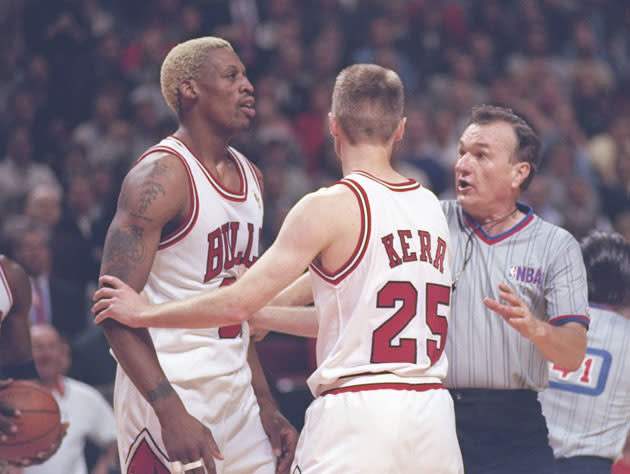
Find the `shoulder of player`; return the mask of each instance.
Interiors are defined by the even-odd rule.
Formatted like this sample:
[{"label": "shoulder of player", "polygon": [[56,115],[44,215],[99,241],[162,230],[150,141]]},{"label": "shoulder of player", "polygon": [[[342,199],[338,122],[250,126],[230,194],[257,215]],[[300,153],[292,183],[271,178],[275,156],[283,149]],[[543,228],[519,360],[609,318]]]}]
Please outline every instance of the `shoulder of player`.
[{"label": "shoulder of player", "polygon": [[347,185],[343,180],[328,187],[320,189],[310,194],[312,198],[316,200],[324,206],[333,206],[328,208],[332,212],[336,212],[341,206],[350,205],[355,205],[357,200],[356,193],[353,188]]},{"label": "shoulder of player", "polygon": [[324,221],[328,223],[328,227],[339,219],[343,219],[352,210],[356,208],[358,213],[357,199],[351,190],[346,186],[339,184],[334,185],[309,193],[302,197],[293,208],[290,213],[293,219],[300,221],[301,225],[308,226],[312,225],[321,227],[321,222]]},{"label": "shoulder of player", "polygon": [[159,181],[178,181],[187,175],[186,168],[181,158],[172,153],[164,150],[156,150],[144,156],[130,169],[124,181],[133,181],[135,185],[136,183],[148,180]]},{"label": "shoulder of player", "polygon": [[[184,203],[187,197],[188,188],[185,184],[189,178],[187,170],[181,159],[173,154],[160,150],[147,155],[130,169],[122,184],[119,201],[119,208],[134,210],[138,215],[142,215],[151,208],[155,211],[161,209],[170,215],[170,210],[179,209]],[[150,204],[159,204],[159,206],[152,205]]]}]

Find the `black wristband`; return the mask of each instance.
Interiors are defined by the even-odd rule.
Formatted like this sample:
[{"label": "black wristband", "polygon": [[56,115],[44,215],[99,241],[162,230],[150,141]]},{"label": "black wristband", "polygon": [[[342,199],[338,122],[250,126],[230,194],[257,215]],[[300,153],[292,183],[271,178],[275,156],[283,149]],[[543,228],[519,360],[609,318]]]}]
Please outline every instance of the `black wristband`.
[{"label": "black wristband", "polygon": [[26,362],[11,364],[0,366],[0,373],[2,376],[2,378],[21,379],[21,380],[28,379],[40,379],[38,374],[33,360],[32,359]]}]

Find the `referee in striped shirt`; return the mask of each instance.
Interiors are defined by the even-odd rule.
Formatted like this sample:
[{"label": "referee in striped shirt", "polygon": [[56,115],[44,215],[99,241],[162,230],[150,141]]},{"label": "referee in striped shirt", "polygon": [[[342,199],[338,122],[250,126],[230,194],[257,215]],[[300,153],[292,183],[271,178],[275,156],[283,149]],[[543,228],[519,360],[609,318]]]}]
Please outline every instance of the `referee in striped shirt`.
[{"label": "referee in striped shirt", "polygon": [[548,385],[548,361],[570,371],[578,369],[585,355],[588,324],[586,274],[578,242],[568,232],[541,219],[526,205],[518,201],[520,193],[529,184],[540,161],[540,141],[529,125],[509,109],[485,105],[473,109],[470,121],[459,141],[459,158],[455,167],[456,200],[443,203],[451,234],[454,279],[451,313],[446,349],[449,362],[449,372],[445,381],[454,398],[458,436],[467,474],[553,474],[553,453],[549,445],[547,428],[536,394]]}]

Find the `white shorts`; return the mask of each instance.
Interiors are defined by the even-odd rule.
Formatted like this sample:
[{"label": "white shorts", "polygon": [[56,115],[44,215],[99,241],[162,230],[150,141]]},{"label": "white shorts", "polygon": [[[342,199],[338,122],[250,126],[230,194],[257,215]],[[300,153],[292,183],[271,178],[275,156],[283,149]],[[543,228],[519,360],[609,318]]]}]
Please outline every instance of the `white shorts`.
[{"label": "white shorts", "polygon": [[[189,413],[203,423],[210,429],[225,461],[215,460],[216,474],[275,474],[275,461],[269,440],[261,424],[258,405],[250,381],[250,371],[245,369],[229,376],[216,377],[207,381],[173,385]],[[117,424],[119,453],[122,474],[171,474],[170,463],[161,437],[161,428],[152,408],[140,394],[131,380],[119,366],[116,375],[114,398],[114,410]]]},{"label": "white shorts", "polygon": [[294,462],[291,470],[293,474],[463,474],[463,465],[456,434],[453,403],[448,391],[444,389],[420,391],[380,389],[326,395],[316,398],[306,412],[305,424],[300,436]]}]

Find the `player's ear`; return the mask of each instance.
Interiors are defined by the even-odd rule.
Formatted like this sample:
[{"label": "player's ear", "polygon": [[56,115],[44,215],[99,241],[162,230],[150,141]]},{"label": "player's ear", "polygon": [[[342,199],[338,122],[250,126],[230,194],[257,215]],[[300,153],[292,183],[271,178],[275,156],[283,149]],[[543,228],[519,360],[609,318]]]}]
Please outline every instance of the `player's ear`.
[{"label": "player's ear", "polygon": [[407,117],[403,117],[399,122],[394,132],[394,142],[400,141],[403,137],[405,132]]},{"label": "player's ear", "polygon": [[179,85],[179,89],[180,97],[184,98],[188,100],[194,100],[197,96],[198,91],[197,90],[197,86],[194,80],[187,79],[182,81],[181,81]]},{"label": "player's ear", "polygon": [[329,130],[332,136],[336,138],[340,135],[340,126],[337,117],[330,112],[329,111],[328,118]]}]

